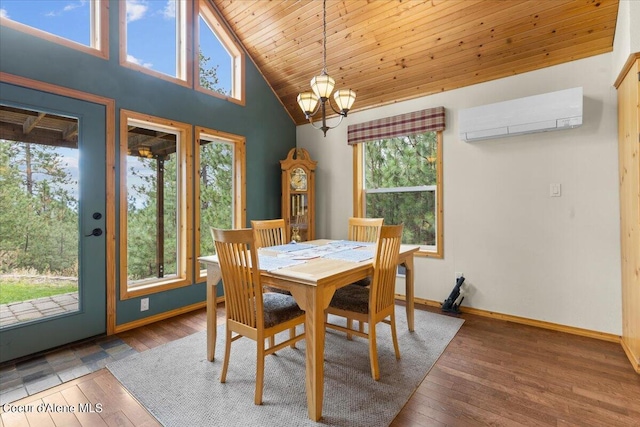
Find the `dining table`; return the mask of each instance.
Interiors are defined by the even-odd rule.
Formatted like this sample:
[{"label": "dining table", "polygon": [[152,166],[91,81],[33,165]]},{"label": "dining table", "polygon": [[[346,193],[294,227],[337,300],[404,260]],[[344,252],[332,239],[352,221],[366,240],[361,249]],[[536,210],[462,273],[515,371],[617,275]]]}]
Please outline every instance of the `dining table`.
[{"label": "dining table", "polygon": [[[301,309],[305,311],[306,383],[306,392],[309,418],[317,422],[322,418],[324,378],[325,311],[337,289],[373,275],[373,258],[357,261],[326,256],[299,256],[302,260],[296,264],[275,268],[263,269],[263,264],[260,260],[260,274],[262,285],[275,287],[289,291]],[[221,278],[221,272],[216,255],[199,257],[198,259],[207,269],[206,301],[207,311],[207,359],[213,362],[215,353],[217,320],[217,286]],[[398,265],[405,267],[405,295],[407,323],[409,331],[414,331],[414,254],[421,248],[416,245],[403,245],[399,248]],[[328,239],[319,239],[302,244],[320,247],[342,242]],[[269,252],[270,248],[261,248],[260,253],[266,255],[274,255]]]}]

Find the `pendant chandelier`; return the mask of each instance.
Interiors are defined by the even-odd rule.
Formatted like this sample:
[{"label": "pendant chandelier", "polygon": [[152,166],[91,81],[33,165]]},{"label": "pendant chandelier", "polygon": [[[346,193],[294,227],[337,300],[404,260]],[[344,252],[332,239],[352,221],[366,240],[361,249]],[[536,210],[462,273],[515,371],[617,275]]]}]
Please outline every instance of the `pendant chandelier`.
[{"label": "pendant chandelier", "polygon": [[[320,75],[316,76],[311,79],[310,84],[312,91],[308,92],[299,93],[297,97],[298,104],[304,113],[307,120],[317,129],[322,130],[325,137],[328,130],[338,126],[351,108],[355,100],[356,94],[353,90],[349,89],[336,90],[333,97],[338,109],[336,110],[330,101],[331,94],[334,90],[335,80],[328,75],[326,65],[326,0],[323,0],[323,68]],[[326,120],[326,109],[327,103],[334,112],[340,116],[340,121],[333,127],[328,126]],[[313,116],[321,110],[322,125],[317,127],[314,123]]]}]

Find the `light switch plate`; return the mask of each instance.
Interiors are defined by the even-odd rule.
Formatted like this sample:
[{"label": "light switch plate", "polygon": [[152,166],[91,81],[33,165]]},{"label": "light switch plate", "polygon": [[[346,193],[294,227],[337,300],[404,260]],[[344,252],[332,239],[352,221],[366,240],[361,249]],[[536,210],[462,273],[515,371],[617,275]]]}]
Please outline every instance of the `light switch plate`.
[{"label": "light switch plate", "polygon": [[550,197],[561,197],[561,184],[559,183],[551,183],[550,186]]}]

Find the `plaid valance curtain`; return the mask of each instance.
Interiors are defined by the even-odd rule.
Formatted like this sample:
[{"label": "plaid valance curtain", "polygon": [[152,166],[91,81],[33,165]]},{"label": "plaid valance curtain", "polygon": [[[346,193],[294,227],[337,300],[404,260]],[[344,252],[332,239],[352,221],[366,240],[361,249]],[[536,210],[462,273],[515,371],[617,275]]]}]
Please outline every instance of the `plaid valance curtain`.
[{"label": "plaid valance curtain", "polygon": [[409,113],[348,126],[348,145],[354,145],[364,142],[381,139],[386,139],[406,135],[435,131],[441,131],[445,129],[445,110],[442,106]]}]

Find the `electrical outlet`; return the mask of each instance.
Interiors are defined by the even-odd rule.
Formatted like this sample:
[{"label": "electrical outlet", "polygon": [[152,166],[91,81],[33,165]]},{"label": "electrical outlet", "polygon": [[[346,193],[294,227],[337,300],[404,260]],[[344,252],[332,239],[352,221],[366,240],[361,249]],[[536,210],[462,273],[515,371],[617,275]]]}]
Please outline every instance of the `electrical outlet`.
[{"label": "electrical outlet", "polygon": [[460,277],[464,276],[464,273],[463,272],[455,272],[455,276],[456,282]]},{"label": "electrical outlet", "polygon": [[149,299],[148,297],[146,298],[142,298],[140,301],[140,311],[145,311],[149,310]]}]

